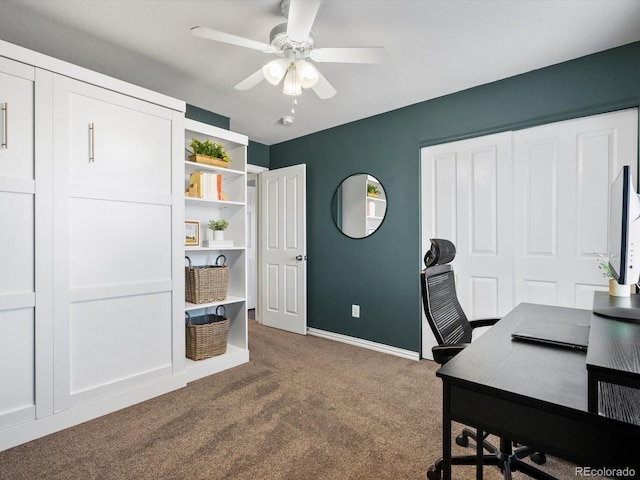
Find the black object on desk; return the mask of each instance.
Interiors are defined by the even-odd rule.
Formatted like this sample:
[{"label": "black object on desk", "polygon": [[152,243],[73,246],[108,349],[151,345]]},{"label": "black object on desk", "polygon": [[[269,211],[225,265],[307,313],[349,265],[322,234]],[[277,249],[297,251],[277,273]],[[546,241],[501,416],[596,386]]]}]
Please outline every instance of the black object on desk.
[{"label": "black object on desk", "polygon": [[[632,315],[640,315],[640,295],[626,297],[636,308],[626,307],[627,315],[620,319],[593,316],[591,323],[591,337],[593,341],[586,358],[589,384],[589,400],[588,407],[590,412],[603,414],[615,418],[640,425],[640,408],[637,404],[640,386],[640,323],[633,321],[627,321]],[[620,299],[608,295],[604,292],[596,292],[594,299],[594,313],[597,307],[602,309],[604,305],[617,305]],[[626,405],[629,407],[620,410],[611,406]]]},{"label": "black object on desk", "polygon": [[542,343],[566,348],[570,348],[587,351],[590,330],[588,324],[573,324],[561,323],[550,321],[537,321],[519,324],[512,332],[512,338],[516,340],[528,341],[536,343]]},{"label": "black object on desk", "polygon": [[[586,354],[578,350],[555,348],[511,340],[511,333],[517,325],[543,319],[572,324],[586,324],[597,318],[588,310],[528,304],[520,304],[486,333],[438,370],[437,375],[443,380],[443,476],[445,480],[451,480],[451,421],[457,421],[532,447],[582,466],[616,468],[631,467],[640,476],[640,457],[638,453],[640,442],[640,427],[589,412],[587,407],[588,381]],[[589,354],[593,346],[595,332],[592,324],[589,345]]]},{"label": "black object on desk", "polygon": [[593,313],[600,316],[622,320],[634,321],[640,323],[640,295],[636,294],[632,294],[626,297],[618,297],[612,296],[605,292],[598,291],[594,293]]}]

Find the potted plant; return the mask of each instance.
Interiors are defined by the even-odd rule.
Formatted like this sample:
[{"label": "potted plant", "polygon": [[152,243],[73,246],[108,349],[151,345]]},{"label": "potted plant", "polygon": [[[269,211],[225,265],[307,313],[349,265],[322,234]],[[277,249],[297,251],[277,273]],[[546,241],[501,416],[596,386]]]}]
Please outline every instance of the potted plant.
[{"label": "potted plant", "polygon": [[367,196],[372,197],[378,197],[379,193],[379,192],[377,188],[374,184],[370,183],[367,183]]},{"label": "potted plant", "polygon": [[608,259],[603,255],[599,253],[596,253],[597,256],[598,266],[602,273],[603,277],[607,278],[609,282],[609,295],[619,297],[626,297],[630,295],[630,291],[631,289],[629,285],[620,285],[614,278]]},{"label": "potted plant", "polygon": [[209,229],[213,231],[214,236],[214,240],[224,240],[224,231],[229,225],[229,221],[222,219],[219,220],[210,220],[208,225]]},{"label": "potted plant", "polygon": [[189,160],[199,163],[227,168],[228,164],[231,160],[226,151],[226,149],[222,144],[214,142],[208,139],[202,142],[197,139],[192,137],[190,146],[193,151],[193,155],[189,156]]}]

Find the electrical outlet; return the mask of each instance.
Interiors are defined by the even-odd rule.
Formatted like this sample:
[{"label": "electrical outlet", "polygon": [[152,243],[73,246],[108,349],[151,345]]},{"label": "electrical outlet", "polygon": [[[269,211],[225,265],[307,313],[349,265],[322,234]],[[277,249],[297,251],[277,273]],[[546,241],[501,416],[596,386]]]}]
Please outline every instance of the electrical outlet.
[{"label": "electrical outlet", "polygon": [[359,318],[360,316],[360,307],[361,306],[353,304],[355,305],[352,305],[352,317],[355,318]]}]

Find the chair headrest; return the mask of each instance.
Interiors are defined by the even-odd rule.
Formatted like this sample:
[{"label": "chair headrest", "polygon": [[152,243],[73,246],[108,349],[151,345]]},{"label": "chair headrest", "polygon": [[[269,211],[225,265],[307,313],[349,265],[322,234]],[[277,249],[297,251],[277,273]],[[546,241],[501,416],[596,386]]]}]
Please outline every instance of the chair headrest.
[{"label": "chair headrest", "polygon": [[444,239],[430,239],[431,245],[431,249],[425,254],[424,261],[426,268],[436,265],[443,265],[451,262],[455,258],[456,250],[454,245],[451,241]]}]

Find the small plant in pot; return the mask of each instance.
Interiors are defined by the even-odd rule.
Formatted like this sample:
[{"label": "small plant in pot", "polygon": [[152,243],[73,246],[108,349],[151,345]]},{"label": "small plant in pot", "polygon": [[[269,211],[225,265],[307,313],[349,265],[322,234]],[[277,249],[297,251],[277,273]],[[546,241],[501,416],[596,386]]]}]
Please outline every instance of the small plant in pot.
[{"label": "small plant in pot", "polygon": [[[188,158],[193,159],[195,162],[226,167],[231,160],[226,151],[226,149],[222,144],[214,142],[208,139],[202,142],[195,138],[192,138],[190,146],[193,151],[193,155]],[[201,157],[207,157],[204,159]]]},{"label": "small plant in pot", "polygon": [[367,195],[371,197],[378,197],[379,193],[378,189],[377,188],[374,184],[370,183],[367,183]]},{"label": "small plant in pot", "polygon": [[224,235],[223,233],[225,229],[229,226],[229,221],[222,219],[218,220],[210,220],[208,225],[209,229],[213,231],[214,236],[214,240],[223,240]]}]

